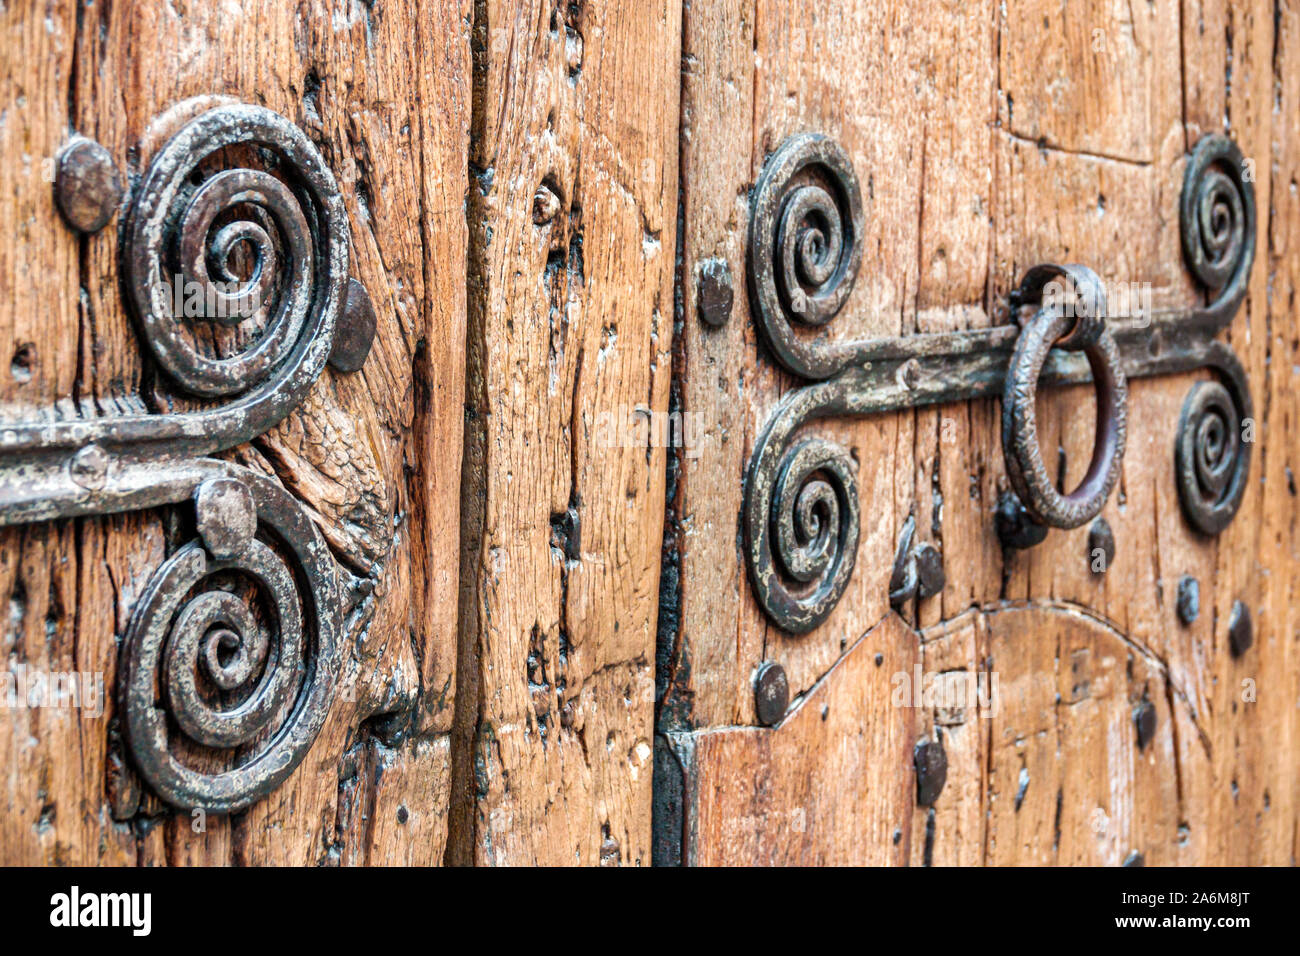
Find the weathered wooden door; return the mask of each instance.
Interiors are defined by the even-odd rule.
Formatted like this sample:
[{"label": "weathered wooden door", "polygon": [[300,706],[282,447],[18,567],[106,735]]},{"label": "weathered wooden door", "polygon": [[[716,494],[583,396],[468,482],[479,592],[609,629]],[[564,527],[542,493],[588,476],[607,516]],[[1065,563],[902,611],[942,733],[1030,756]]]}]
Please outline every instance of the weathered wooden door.
[{"label": "weathered wooden door", "polygon": [[[298,3],[63,2],[0,10],[0,305],[0,586],[9,603],[0,644],[0,862],[111,864],[1123,863],[1290,862],[1297,849],[1295,389],[1300,69],[1296,12],[1282,4],[703,0],[308,0]],[[1085,353],[1046,347],[1073,329],[1098,368],[1115,465],[1095,479],[1104,521],[1042,531],[1012,492],[1042,511],[1088,472],[1097,403]],[[1074,263],[1072,310],[1102,289],[1112,315],[1055,325],[1020,279],[1038,263]],[[1003,455],[1001,391],[1014,361],[1026,380],[1008,428],[1027,478]]]},{"label": "weathered wooden door", "polygon": [[0,858],[9,863],[650,863],[654,648],[666,454],[591,435],[601,412],[666,408],[671,361],[680,4],[536,2],[10,3],[0,13],[0,220],[0,336],[12,358],[1,373],[0,578],[9,607],[2,639]]},{"label": "weathered wooden door", "polygon": [[[674,380],[700,446],[677,460],[664,557],[679,585],[661,620],[657,846],[661,860],[695,863],[1288,863],[1296,846],[1296,410],[1297,18],[1288,6],[1204,2],[719,2],[690,3],[683,26],[681,324]],[[1111,303],[1109,326],[1127,375],[1127,447],[1101,517],[1025,545],[1002,447],[1001,395],[1021,317],[1008,300],[1032,265],[1075,262],[1094,269]],[[1093,385],[1042,386],[1036,402],[1037,439],[1049,485],[1072,490],[1088,472],[1096,417]],[[736,302],[717,328],[716,279],[726,264]]]}]

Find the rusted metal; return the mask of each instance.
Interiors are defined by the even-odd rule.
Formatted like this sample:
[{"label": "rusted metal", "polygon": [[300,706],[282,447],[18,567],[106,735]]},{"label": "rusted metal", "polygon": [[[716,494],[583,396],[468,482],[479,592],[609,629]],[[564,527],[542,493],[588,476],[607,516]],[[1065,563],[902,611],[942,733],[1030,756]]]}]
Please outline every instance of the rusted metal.
[{"label": "rusted metal", "polygon": [[[176,806],[224,813],[246,807],[282,782],[302,760],[324,721],[334,692],[343,616],[335,562],[305,510],[276,481],[211,456],[263,434],[298,405],[331,354],[347,273],[349,230],[338,187],[316,148],[290,121],[260,106],[224,105],[192,118],[160,149],[139,183],[121,231],[122,284],[144,341],[168,382],[191,397],[185,411],[86,418],[61,417],[53,411],[5,427],[0,437],[0,525],[173,506],[192,510],[195,533],[156,570],[135,605],[123,642],[118,690],[129,753],[141,776],[161,798]],[[244,350],[218,356],[198,346],[192,324],[241,327],[250,323]],[[267,169],[225,168],[230,146],[257,147],[239,154],[267,158]],[[200,315],[177,312],[178,282],[207,304]],[[241,280],[232,264],[237,245],[254,261],[250,274]]]},{"label": "rusted metal", "polygon": [[1233,368],[1221,380],[1198,382],[1189,390],[1179,418],[1175,448],[1175,474],[1181,507],[1189,523],[1202,533],[1213,535],[1225,528],[1235,515],[1245,494],[1250,464],[1250,444],[1242,440],[1245,423],[1252,415],[1250,394],[1243,375]]},{"label": "rusted metal", "polygon": [[[1021,283],[1021,300],[1036,306],[1050,274],[1071,279],[1082,298],[1094,304],[1076,318],[1058,306],[1043,305],[1021,331],[1006,377],[1002,402],[1002,439],[1004,460],[1009,481],[1032,518],[1042,524],[1068,529],[1078,527],[1098,515],[1118,479],[1126,441],[1127,386],[1116,344],[1104,326],[1105,298],[1098,277],[1090,270],[1080,266],[1038,266]],[[1081,351],[1088,361],[1096,388],[1097,430],[1091,461],[1083,481],[1068,495],[1058,491],[1048,473],[1039,445],[1036,409],[1037,382],[1048,353],[1055,345],[1068,351]]]},{"label": "rusted metal", "polygon": [[1155,735],[1157,724],[1157,713],[1154,705],[1148,700],[1143,700],[1136,707],[1133,715],[1135,724],[1137,744],[1140,750],[1144,750]]},{"label": "rusted metal", "polygon": [[946,752],[942,740],[926,740],[919,741],[914,747],[913,758],[916,773],[917,803],[921,806],[932,806],[940,795],[946,782],[947,766]]},{"label": "rusted metal", "polygon": [[[335,566],[323,539],[301,507],[274,481],[234,465],[208,458],[172,467],[169,486],[195,485],[199,525],[211,524],[203,509],[231,510],[217,495],[203,492],[217,483],[237,482],[247,490],[264,537],[249,537],[241,551],[223,560],[208,550],[205,539],[193,540],[174,553],[155,572],[135,606],[126,636],[120,692],[130,752],[139,771],[157,794],[172,805],[220,813],[240,810],[276,788],[302,760],[323,724],[334,693],[342,625]],[[222,768],[192,759],[196,747],[222,761]]]},{"label": "rusted metal", "polygon": [[1047,526],[1035,521],[1015,494],[1009,491],[1005,491],[1000,494],[994,516],[996,532],[1003,547],[1014,549],[1025,549],[1033,547],[1045,540],[1048,530]]},{"label": "rusted metal", "polygon": [[918,584],[917,568],[912,547],[915,534],[915,518],[910,514],[905,520],[900,533],[892,572],[889,584],[889,601],[894,610],[901,612],[916,595]]},{"label": "rusted metal", "polygon": [[117,210],[123,195],[122,177],[108,150],[99,143],[82,136],[76,136],[60,151],[55,172],[55,196],[58,207],[65,220],[72,228],[84,233],[96,233],[107,224]]},{"label": "rusted metal", "polygon": [[909,515],[900,534],[898,548],[890,581],[890,605],[900,613],[913,598],[925,599],[939,593],[944,587],[946,580],[941,552],[929,542],[913,545],[916,525],[914,517]]},{"label": "rusted metal", "polygon": [[251,493],[246,484],[236,479],[218,478],[203,482],[195,492],[196,526],[203,544],[211,555],[219,560],[231,560],[246,550],[257,530],[257,514]]},{"label": "rusted metal", "polygon": [[698,297],[698,308],[701,319],[708,325],[716,328],[726,324],[732,312],[734,301],[733,281],[729,265],[725,259],[711,258],[700,263],[699,268]]},{"label": "rusted metal", "polygon": [[330,366],[339,372],[350,373],[359,371],[363,366],[371,350],[377,327],[376,315],[368,291],[362,283],[354,278],[349,278],[344,308],[335,333],[334,343],[329,360]]},{"label": "rusted metal", "polygon": [[784,716],[789,704],[789,687],[786,673],[781,665],[772,661],[766,661],[759,665],[754,677],[754,686],[756,715],[760,723],[766,726],[775,726]]},{"label": "rusted metal", "polygon": [[1090,571],[1096,575],[1106,574],[1115,558],[1115,541],[1113,532],[1108,522],[1103,517],[1097,517],[1089,528],[1088,545],[1088,560]]},{"label": "rusted metal", "polygon": [[[1010,298],[1012,309],[1041,302],[1048,283],[1057,278],[1074,286],[1072,314],[1040,307],[1023,331],[1015,324],[970,331],[845,341],[829,336],[826,326],[836,315],[853,310],[848,298],[861,261],[862,212],[856,176],[844,151],[823,136],[802,134],[787,141],[768,159],[753,194],[747,263],[752,312],[776,361],[806,384],[785,394],[761,430],[748,467],[742,522],[749,579],[767,616],[786,632],[807,633],[828,618],[852,574],[860,534],[855,462],[845,448],[802,432],[819,419],[860,416],[993,396],[1009,397],[1008,477],[1024,502],[1009,494],[1000,500],[996,520],[1004,546],[1029,547],[1043,539],[1047,523],[1074,528],[1096,516],[1115,482],[1127,426],[1124,410],[1127,380],[1208,368],[1231,398],[1240,422],[1250,418],[1250,395],[1242,367],[1230,348],[1213,338],[1233,317],[1244,299],[1255,246],[1253,186],[1232,163],[1240,155],[1223,136],[1205,137],[1187,164],[1182,203],[1184,245],[1190,269],[1217,293],[1209,304],[1180,311],[1104,320],[1104,296],[1094,274],[1077,266],[1031,268]],[[1034,456],[1032,393],[1038,389],[1093,382],[1099,386],[1098,442],[1083,486],[1067,496],[1056,490]],[[1189,520],[1209,534],[1221,529],[1235,513],[1249,472],[1249,449],[1239,444],[1222,494],[1199,493],[1204,509],[1188,489],[1198,487],[1180,475],[1179,488]],[[1198,481],[1196,461],[1215,462],[1221,447],[1198,421],[1222,405],[1200,401],[1186,414],[1190,469],[1178,468]]]},{"label": "rusted metal", "polygon": [[853,165],[844,150],[830,138],[817,134],[800,134],[787,139],[765,165],[754,192],[748,235],[748,275],[755,316],[783,365],[806,378],[825,378],[847,365],[799,336],[794,326],[824,326],[841,310],[851,292],[861,261],[864,228],[861,195]]},{"label": "rusted metal", "polygon": [[1251,615],[1248,606],[1240,600],[1235,600],[1230,613],[1228,630],[1231,653],[1235,657],[1241,657],[1253,645],[1253,628]]},{"label": "rusted metal", "polygon": [[1181,623],[1185,626],[1189,625],[1195,621],[1199,615],[1199,583],[1197,579],[1188,575],[1182,575],[1178,583],[1176,601],[1176,612]]}]

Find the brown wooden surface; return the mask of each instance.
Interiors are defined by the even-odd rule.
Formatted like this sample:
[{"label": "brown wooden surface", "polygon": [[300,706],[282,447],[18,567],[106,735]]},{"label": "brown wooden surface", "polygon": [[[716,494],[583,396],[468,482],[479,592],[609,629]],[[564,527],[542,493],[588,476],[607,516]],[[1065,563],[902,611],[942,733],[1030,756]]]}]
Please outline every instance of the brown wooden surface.
[{"label": "brown wooden surface", "polygon": [[[801,805],[807,780],[840,779],[841,801],[858,807],[862,790],[878,794],[854,825],[887,818],[895,779],[914,779],[910,746],[887,765],[830,747],[806,713],[817,700],[845,701],[863,728],[900,725],[875,682],[854,683],[860,649],[883,633],[921,648],[926,672],[993,668],[1007,697],[1000,717],[943,726],[934,713],[917,714],[915,738],[944,734],[950,771],[932,820],[923,808],[901,829],[902,859],[915,863],[1120,862],[1134,849],[1152,863],[1290,863],[1297,852],[1296,510],[1292,459],[1297,442],[1293,292],[1296,280],[1296,11],[1263,3],[1160,2],[1131,8],[1102,3],[860,4],[697,1],[688,6],[683,30],[683,275],[719,254],[742,276],[748,193],[767,154],[794,131],[825,131],[847,148],[863,186],[866,231],[862,272],[832,334],[846,338],[977,327],[1006,320],[1005,294],[1036,261],[1084,261],[1110,282],[1150,282],[1155,309],[1185,307],[1204,296],[1181,264],[1176,203],[1186,152],[1204,132],[1228,132],[1254,164],[1261,223],[1250,295],[1226,336],[1247,367],[1258,418],[1250,487],[1236,521],[1216,540],[1194,535],[1180,513],[1172,466],[1173,428],[1194,373],[1130,383],[1129,445],[1120,484],[1104,511],[1119,548],[1108,574],[1089,573],[1086,529],[1053,532],[1038,549],[1003,556],[991,515],[1004,482],[995,400],[819,424],[810,430],[848,445],[858,463],[863,522],[855,574],[833,616],[810,635],[791,638],[769,625],[751,597],[734,531],[752,442],[781,394],[796,383],[768,360],[742,297],[728,326],[714,331],[695,319],[695,281],[684,282],[685,320],[679,353],[684,411],[702,416],[705,442],[698,458],[681,457],[668,560],[680,563],[680,619],[672,633],[659,727],[688,770],[666,775],[683,793],[686,856],[697,861],[730,859],[718,820],[755,799],[775,818]],[[905,615],[921,633],[892,629],[886,592],[900,526],[909,513],[944,555],[947,588]],[[1091,391],[1076,387],[1039,399],[1043,448],[1064,448],[1069,485],[1083,475],[1092,442]],[[748,862],[881,861],[892,853],[850,828],[809,841],[744,843]],[[778,729],[734,729],[755,723],[751,675],[762,659],[781,662],[801,703]],[[1227,615],[1238,598],[1254,613],[1256,645],[1238,661],[1227,650]],[[1189,628],[1177,623],[1174,601],[1181,574],[1199,578],[1202,614]],[[1143,693],[1158,707],[1157,739],[1134,754],[1132,709]],[[1244,680],[1254,681],[1256,701],[1242,700]],[[819,797],[818,812],[846,819]],[[1022,766],[1030,782],[1017,804]]]},{"label": "brown wooden surface", "polygon": [[[33,525],[0,531],[0,594],[9,595],[0,666],[103,673],[105,714],[53,709],[0,711],[0,862],[140,864],[583,863],[1101,863],[1292,863],[1300,849],[1296,761],[1300,742],[1300,558],[1294,476],[1299,418],[1294,300],[1300,268],[1300,14],[1285,3],[1157,0],[1149,4],[828,0],[505,0],[103,5],[66,1],[0,10],[0,350],[0,421],[146,410],[147,363],[118,289],[117,224],[79,239],[54,210],[48,162],[73,132],[97,139],[135,176],[194,105],[229,98],[268,105],[305,129],[338,179],[351,221],[351,274],[367,284],[379,318],[375,348],[360,374],[325,372],[299,411],[232,458],[275,475],[310,511],[342,565],[374,590],[347,626],[339,698],[302,767],[267,799],[202,831],[140,789],[112,731],[118,645],[137,595],[169,549],[164,511]],[[1176,207],[1186,153],[1204,132],[1228,132],[1253,162],[1261,221],[1250,295],[1226,336],[1248,371],[1258,418],[1250,487],[1235,522],[1212,541],[1188,530],[1173,485],[1172,433],[1193,373],[1131,384],[1129,445],[1120,484],[1104,512],[1119,545],[1107,575],[1089,573],[1085,527],[1004,556],[991,517],[1004,479],[995,400],[816,425],[855,453],[863,521],[855,574],[831,619],[798,639],[770,627],[748,589],[737,533],[745,471],[757,432],[794,380],[774,366],[748,313],[743,255],[750,191],[768,153],[799,131],[824,131],[846,146],[862,184],[867,230],[859,282],[832,332],[847,337],[984,327],[1006,321],[1006,291],[1036,261],[1084,261],[1110,282],[1150,282],[1155,308],[1187,307],[1204,296],[1181,262]],[[887,582],[907,515],[944,554],[947,587],[901,616],[888,609]],[[895,706],[895,676],[998,674],[998,711]],[[1040,400],[1043,447],[1063,447],[1070,480],[1081,476],[1092,442],[1090,390],[1070,388]],[[700,262],[722,256],[737,281],[734,315],[720,330],[701,325],[694,300]],[[690,450],[610,436],[599,423],[665,414],[671,405],[692,418]],[[751,677],[763,659],[784,665],[795,703],[779,727],[756,727]],[[948,782],[933,808],[916,807],[913,744],[943,740]],[[1254,613],[1255,646],[1239,660],[1227,650],[1227,615],[1238,598]],[[1179,625],[1173,603],[1181,574],[1200,580],[1201,617]],[[1139,750],[1132,715],[1142,699],[1156,707],[1157,734]]]},{"label": "brown wooden surface", "polygon": [[[0,860],[35,863],[223,863],[438,862],[444,857],[455,681],[457,551],[454,545],[463,421],[467,155],[470,119],[469,3],[425,5],[244,4],[237,10],[217,5],[22,3],[0,11],[0,219],[9,225],[0,244],[0,341],[26,359],[0,370],[5,419],[20,421],[57,404],[62,415],[108,415],[116,405],[144,410],[140,391],[143,356],[117,287],[116,224],[81,240],[58,218],[44,164],[75,131],[103,142],[123,171],[138,176],[193,97],[228,97],[269,106],[301,126],[318,146],[342,188],[351,225],[351,274],[366,283],[379,317],[374,348],[362,372],[347,377],[327,369],[298,412],[235,457],[254,468],[271,469],[310,510],[341,563],[375,590],[347,628],[339,697],[320,736],[297,772],[268,798],[233,818],[208,816],[204,833],[150,797],[132,801],[131,776],[108,746],[113,701],[99,719],[67,709],[6,710],[1,716]],[[0,587],[10,597],[0,659],[46,671],[100,671],[111,697],[120,637],[137,594],[165,554],[162,522],[149,513],[9,529],[0,535]]]},{"label": "brown wooden surface", "polygon": [[464,863],[649,864],[655,628],[664,501],[664,449],[602,438],[600,416],[667,408],[673,311],[679,27],[680,5],[670,0],[571,4],[491,1],[476,9],[477,64],[472,162],[468,427],[463,525],[460,733],[455,741],[458,778],[451,858]]}]

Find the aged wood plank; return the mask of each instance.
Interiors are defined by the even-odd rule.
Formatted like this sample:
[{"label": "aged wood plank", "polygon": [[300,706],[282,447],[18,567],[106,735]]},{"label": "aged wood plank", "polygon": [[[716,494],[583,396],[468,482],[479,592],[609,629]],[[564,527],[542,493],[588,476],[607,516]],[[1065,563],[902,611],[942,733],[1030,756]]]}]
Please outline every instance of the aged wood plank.
[{"label": "aged wood plank", "polygon": [[[6,103],[21,107],[0,131],[5,156],[29,155],[33,170],[74,130],[102,141],[125,171],[138,173],[192,107],[176,107],[194,97],[259,102],[288,116],[315,141],[340,184],[351,219],[351,273],[368,288],[378,317],[377,337],[364,370],[348,377],[328,369],[304,402],[283,424],[233,456],[250,467],[273,471],[303,502],[366,599],[348,621],[341,691],[328,723],[299,771],[271,798],[229,821],[213,817],[202,831],[147,796],[134,819],[130,772],[113,776],[126,822],[114,823],[101,789],[121,755],[90,753],[76,763],[64,761],[63,731],[40,733],[16,780],[24,787],[41,786],[42,766],[75,768],[80,776],[42,794],[7,791],[8,805],[30,832],[3,842],[7,860],[93,862],[111,848],[157,862],[317,863],[347,858],[440,860],[446,827],[421,821],[419,853],[413,856],[405,831],[346,825],[337,812],[345,749],[391,747],[393,765],[417,767],[434,777],[417,812],[436,818],[450,784],[446,755],[454,708],[457,548],[446,546],[460,499],[466,230],[464,214],[470,102],[469,2],[450,4],[246,4],[236,16],[213,4],[179,10],[162,3],[7,8]],[[141,346],[118,297],[115,228],[78,243],[53,212],[49,183],[15,176],[0,191],[24,230],[0,252],[6,274],[23,275],[32,300],[0,303],[0,331],[6,344],[41,343],[0,398],[31,408],[82,397],[82,414],[109,414],[122,406],[141,408]],[[157,517],[130,516],[68,526],[76,535],[47,554],[52,568],[66,561],[76,577],[65,598],[76,631],[57,622],[53,661],[66,646],[103,665],[111,685],[119,636],[138,590],[164,554]],[[83,727],[81,738],[102,751],[109,720]],[[366,798],[379,807],[401,801],[390,789]],[[15,545],[37,528],[5,532]]]},{"label": "aged wood plank", "polygon": [[465,491],[482,534],[465,558],[462,655],[478,672],[460,688],[464,733],[455,762],[465,789],[453,795],[452,858],[483,863],[649,863],[654,641],[664,500],[664,451],[642,436],[610,435],[604,424],[667,412],[672,330],[680,3],[671,2],[546,3],[493,0],[476,6],[477,75],[471,216],[470,386],[465,399],[474,424],[469,455],[483,464]]},{"label": "aged wood plank", "polygon": [[[704,456],[680,457],[668,559],[680,563],[680,623],[662,647],[660,727],[681,753],[693,753],[691,742],[754,720],[750,681],[759,659],[779,659],[799,692],[825,674],[855,635],[889,613],[884,598],[897,530],[909,512],[944,553],[948,584],[941,596],[904,612],[923,631],[926,674],[993,669],[1032,701],[990,723],[927,713],[916,730],[949,743],[949,783],[933,811],[918,808],[907,828],[908,860],[924,862],[1122,862],[1131,851],[1169,863],[1286,862],[1295,854],[1296,787],[1284,770],[1296,738],[1295,611],[1294,388],[1293,245],[1295,137],[1284,106],[1294,103],[1294,12],[1259,4],[1157,2],[1140,8],[1048,0],[962,12],[888,3],[829,15],[817,3],[772,10],[760,3],[693,3],[685,20],[683,97],[684,325],[677,367],[685,411],[703,415]],[[1032,552],[1002,553],[991,515],[1005,481],[994,400],[809,429],[848,444],[858,462],[863,525],[854,580],[829,622],[794,640],[766,626],[745,581],[735,531],[748,445],[791,380],[771,368],[740,296],[732,324],[718,332],[697,324],[693,272],[707,256],[725,256],[741,282],[749,188],[766,152],[795,129],[822,130],[845,144],[862,179],[868,226],[862,278],[831,334],[844,337],[1006,322],[1006,293],[1035,261],[1079,261],[1093,266],[1113,290],[1128,286],[1155,309],[1185,308],[1205,299],[1181,260],[1177,204],[1187,150],[1206,132],[1227,131],[1249,159],[1260,204],[1259,249],[1248,300],[1226,336],[1247,367],[1257,406],[1254,479],[1236,521],[1216,540],[1196,534],[1183,519],[1172,473],[1172,439],[1183,398],[1202,372],[1131,383],[1128,450],[1119,487],[1103,512],[1119,544],[1112,567],[1094,574],[1086,528],[1052,534]],[[1040,397],[1043,448],[1059,449],[1067,485],[1082,477],[1092,448],[1091,390],[1077,387]],[[1255,646],[1239,659],[1228,651],[1226,622],[1239,599],[1255,618]],[[1158,735],[1139,758],[1127,753],[1141,693],[1156,707]],[[1176,592],[1183,575],[1200,582],[1201,615],[1187,626],[1176,618]],[[687,781],[686,806],[714,785],[704,773]],[[972,605],[986,609],[988,632],[959,615]],[[1034,728],[1002,741],[992,729],[1008,722]],[[735,169],[735,154],[752,150],[748,180]],[[752,128],[736,119],[754,89]],[[956,35],[964,45],[960,58],[925,53],[952,47]],[[1033,781],[1016,807],[1022,762]],[[807,755],[801,773],[822,773],[817,755]],[[1026,601],[1050,603],[1051,613],[1018,609]]]},{"label": "aged wood plank", "polygon": [[892,615],[856,642],[823,679],[792,705],[784,720],[776,727],[733,727],[669,736],[683,765],[689,800],[685,830],[691,835],[684,862],[697,865],[873,865],[905,863],[908,845],[904,839],[916,793],[910,769],[915,708],[889,706],[900,673],[910,680],[920,647],[898,617]]}]

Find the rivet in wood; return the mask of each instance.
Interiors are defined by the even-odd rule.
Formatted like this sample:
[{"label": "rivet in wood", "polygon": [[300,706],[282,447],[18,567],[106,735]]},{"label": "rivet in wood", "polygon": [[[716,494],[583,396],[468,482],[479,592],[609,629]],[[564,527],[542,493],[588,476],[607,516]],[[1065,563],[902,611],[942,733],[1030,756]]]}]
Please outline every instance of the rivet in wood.
[{"label": "rivet in wood", "polygon": [[944,588],[946,581],[942,555],[933,544],[925,543],[917,547],[914,555],[917,583],[917,595],[921,600],[937,594]]},{"label": "rivet in wood", "polygon": [[94,233],[103,228],[113,216],[119,206],[123,193],[123,183],[118,169],[107,149],[97,142],[80,136],[73,139],[61,152],[58,158],[55,183],[56,202],[64,218],[72,228],[84,233]]},{"label": "rivet in wood", "polygon": [[1134,711],[1134,718],[1137,735],[1137,742],[1140,750],[1144,749],[1154,736],[1157,724],[1157,714],[1154,705],[1148,700],[1143,700]]},{"label": "rivet in wood", "polygon": [[1231,651],[1234,657],[1241,657],[1253,644],[1253,630],[1251,617],[1249,609],[1242,601],[1236,600],[1233,605],[1229,620],[1229,637]]},{"label": "rivet in wood", "polygon": [[947,765],[946,752],[941,740],[927,740],[919,741],[915,746],[913,755],[917,785],[917,804],[923,806],[931,806],[937,800],[946,782]]},{"label": "rivet in wood", "polygon": [[336,326],[329,363],[335,370],[346,373],[356,372],[362,368],[371,349],[376,332],[377,322],[373,306],[367,290],[361,282],[353,278],[348,279],[345,303]]},{"label": "rivet in wood", "polygon": [[789,703],[789,688],[786,673],[781,665],[772,661],[764,661],[759,667],[754,678],[754,683],[756,714],[759,722],[766,726],[772,726],[779,722],[785,714]]},{"label": "rivet in wood", "polygon": [[1113,532],[1107,521],[1099,516],[1091,525],[1088,538],[1088,553],[1089,567],[1094,575],[1104,574],[1110,567],[1115,555],[1115,542]]},{"label": "rivet in wood", "polygon": [[698,297],[698,308],[701,319],[711,327],[720,327],[727,322],[732,312],[734,301],[733,283],[729,265],[725,259],[717,258],[709,258],[700,263],[699,270]]},{"label": "rivet in wood", "polygon": [[250,490],[243,482],[233,478],[215,478],[203,482],[195,492],[196,525],[205,547],[218,560],[233,559],[245,551],[255,535],[257,527],[257,514]]},{"label": "rivet in wood", "polygon": [[1041,543],[1046,537],[1048,530],[1047,526],[1039,523],[1033,519],[1015,494],[1009,491],[1004,491],[999,495],[998,504],[995,514],[995,528],[1003,548],[1020,549],[1028,549]]},{"label": "rivet in wood", "polygon": [[1199,615],[1199,583],[1197,579],[1188,575],[1184,575],[1179,579],[1176,602],[1176,608],[1179,620],[1184,625],[1189,625],[1195,621]]},{"label": "rivet in wood", "polygon": [[1127,868],[1140,868],[1144,867],[1144,856],[1139,852],[1134,850],[1129,853],[1122,865]]}]

